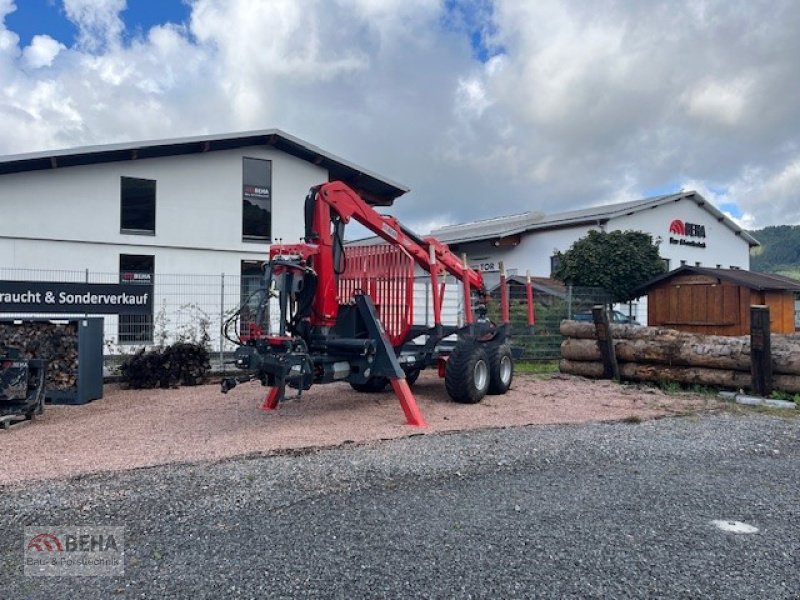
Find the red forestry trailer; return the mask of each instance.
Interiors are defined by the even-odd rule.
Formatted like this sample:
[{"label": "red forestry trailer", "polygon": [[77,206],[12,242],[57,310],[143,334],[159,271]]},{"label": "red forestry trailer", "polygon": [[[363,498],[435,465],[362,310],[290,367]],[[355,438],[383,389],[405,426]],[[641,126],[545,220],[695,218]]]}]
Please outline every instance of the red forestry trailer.
[{"label": "red forestry trailer", "polygon": [[[461,403],[477,403],[487,394],[504,394],[511,385],[515,363],[508,342],[510,331],[509,306],[505,275],[501,273],[501,324],[486,319],[484,277],[433,237],[419,237],[392,217],[378,213],[343,182],[331,182],[312,188],[305,201],[305,243],[272,246],[264,270],[263,285],[257,293],[256,321],[245,323],[241,313],[252,297],[224,324],[224,337],[238,345],[233,362],[244,374],[222,380],[223,394],[239,383],[256,379],[270,388],[262,407],[271,411],[284,398],[287,385],[301,393],[315,384],[346,381],[358,392],[378,392],[391,385],[401,404],[409,425],[426,426],[410,388],[422,369],[436,367],[452,399]],[[429,275],[434,326],[413,324],[414,266],[419,265]],[[464,325],[444,325],[441,315],[447,274],[461,282],[464,310]],[[388,242],[377,246],[344,246],[344,227],[352,218]],[[276,297],[279,313],[277,331],[271,330],[270,299]]]}]

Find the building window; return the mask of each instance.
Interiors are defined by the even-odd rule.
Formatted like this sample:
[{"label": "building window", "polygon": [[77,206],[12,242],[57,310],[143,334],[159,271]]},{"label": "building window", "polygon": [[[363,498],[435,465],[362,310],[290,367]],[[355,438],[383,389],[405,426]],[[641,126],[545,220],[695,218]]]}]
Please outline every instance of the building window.
[{"label": "building window", "polygon": [[661,260],[665,270],[665,272],[669,272],[670,270],[670,259],[662,258]]},{"label": "building window", "polygon": [[151,180],[126,177],[121,177],[121,233],[155,235],[156,189],[156,180]]},{"label": "building window", "polygon": [[685,266],[687,263],[687,261],[685,260],[681,260],[680,262],[681,266]]},{"label": "building window", "polygon": [[[257,292],[264,287],[264,271],[262,267],[262,261],[253,261],[243,260],[241,263],[240,305],[242,308],[240,318],[240,333],[247,333],[250,323],[256,323],[260,304],[263,299],[262,295]],[[262,323],[257,325],[265,325]]]},{"label": "building window", "polygon": [[[118,315],[118,339],[120,344],[137,343],[153,343],[153,313],[142,315]],[[131,255],[121,254],[119,259],[120,271],[120,283],[134,285],[145,283],[149,284],[153,283],[154,269],[154,255]]]},{"label": "building window", "polygon": [[271,161],[251,158],[243,158],[243,240],[271,241]]},{"label": "building window", "polygon": [[701,263],[700,261],[696,261],[695,264],[696,267],[701,267]]}]

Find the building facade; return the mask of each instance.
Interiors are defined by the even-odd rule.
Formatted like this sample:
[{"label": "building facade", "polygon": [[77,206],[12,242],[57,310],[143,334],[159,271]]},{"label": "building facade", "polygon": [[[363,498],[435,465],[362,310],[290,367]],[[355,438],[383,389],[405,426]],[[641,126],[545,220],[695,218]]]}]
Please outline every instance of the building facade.
[{"label": "building facade", "polygon": [[[485,272],[488,281],[495,281],[501,260],[510,274],[524,274],[529,270],[533,276],[549,277],[555,268],[556,252],[563,252],[591,230],[620,231],[634,230],[648,233],[659,246],[659,252],[669,270],[685,265],[729,269],[749,269],[750,248],[759,244],[753,237],[696,192],[689,191],[670,195],[549,215],[533,212],[444,227],[433,231],[432,235],[450,246],[454,251],[466,254],[471,266]],[[640,322],[646,322],[646,298],[642,298],[633,308]]]},{"label": "building facade", "polygon": [[[60,151],[0,157],[0,280],[72,280],[101,283],[154,283],[154,315],[136,319],[107,316],[106,337],[110,343],[153,343],[160,309],[165,319],[175,321],[178,308],[192,303],[202,314],[223,315],[243,296],[246,278],[256,276],[272,242],[296,243],[304,234],[304,199],[311,187],[331,180],[344,180],[375,205],[389,205],[408,189],[277,129],[260,131],[79,148]],[[224,290],[226,274],[229,287]]]}]

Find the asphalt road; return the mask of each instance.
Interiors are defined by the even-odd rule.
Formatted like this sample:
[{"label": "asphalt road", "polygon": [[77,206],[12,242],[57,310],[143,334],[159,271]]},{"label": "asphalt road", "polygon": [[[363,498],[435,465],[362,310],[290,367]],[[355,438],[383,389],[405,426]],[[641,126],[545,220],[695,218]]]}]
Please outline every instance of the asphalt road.
[{"label": "asphalt road", "polygon": [[[0,491],[0,598],[114,597],[149,598],[373,597],[500,598],[800,598],[800,420],[754,414],[665,419],[637,424],[532,427],[415,437],[362,447],[351,446],[301,455],[242,458],[209,465],[176,465],[9,488]],[[50,578],[22,576],[22,526],[37,524],[125,525],[125,576],[121,577]],[[758,529],[755,533],[728,533],[713,525],[714,520],[741,521]]]}]

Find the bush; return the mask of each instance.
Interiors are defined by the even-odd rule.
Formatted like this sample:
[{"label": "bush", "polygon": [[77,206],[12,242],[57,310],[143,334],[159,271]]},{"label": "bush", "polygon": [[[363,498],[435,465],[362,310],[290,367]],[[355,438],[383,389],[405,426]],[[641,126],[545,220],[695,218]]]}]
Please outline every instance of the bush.
[{"label": "bush", "polygon": [[181,385],[193,386],[206,382],[210,366],[208,350],[202,344],[179,342],[161,349],[155,349],[148,351],[141,349],[124,361],[120,368],[124,380],[130,388],[137,389],[153,388],[157,387],[166,388]]}]

